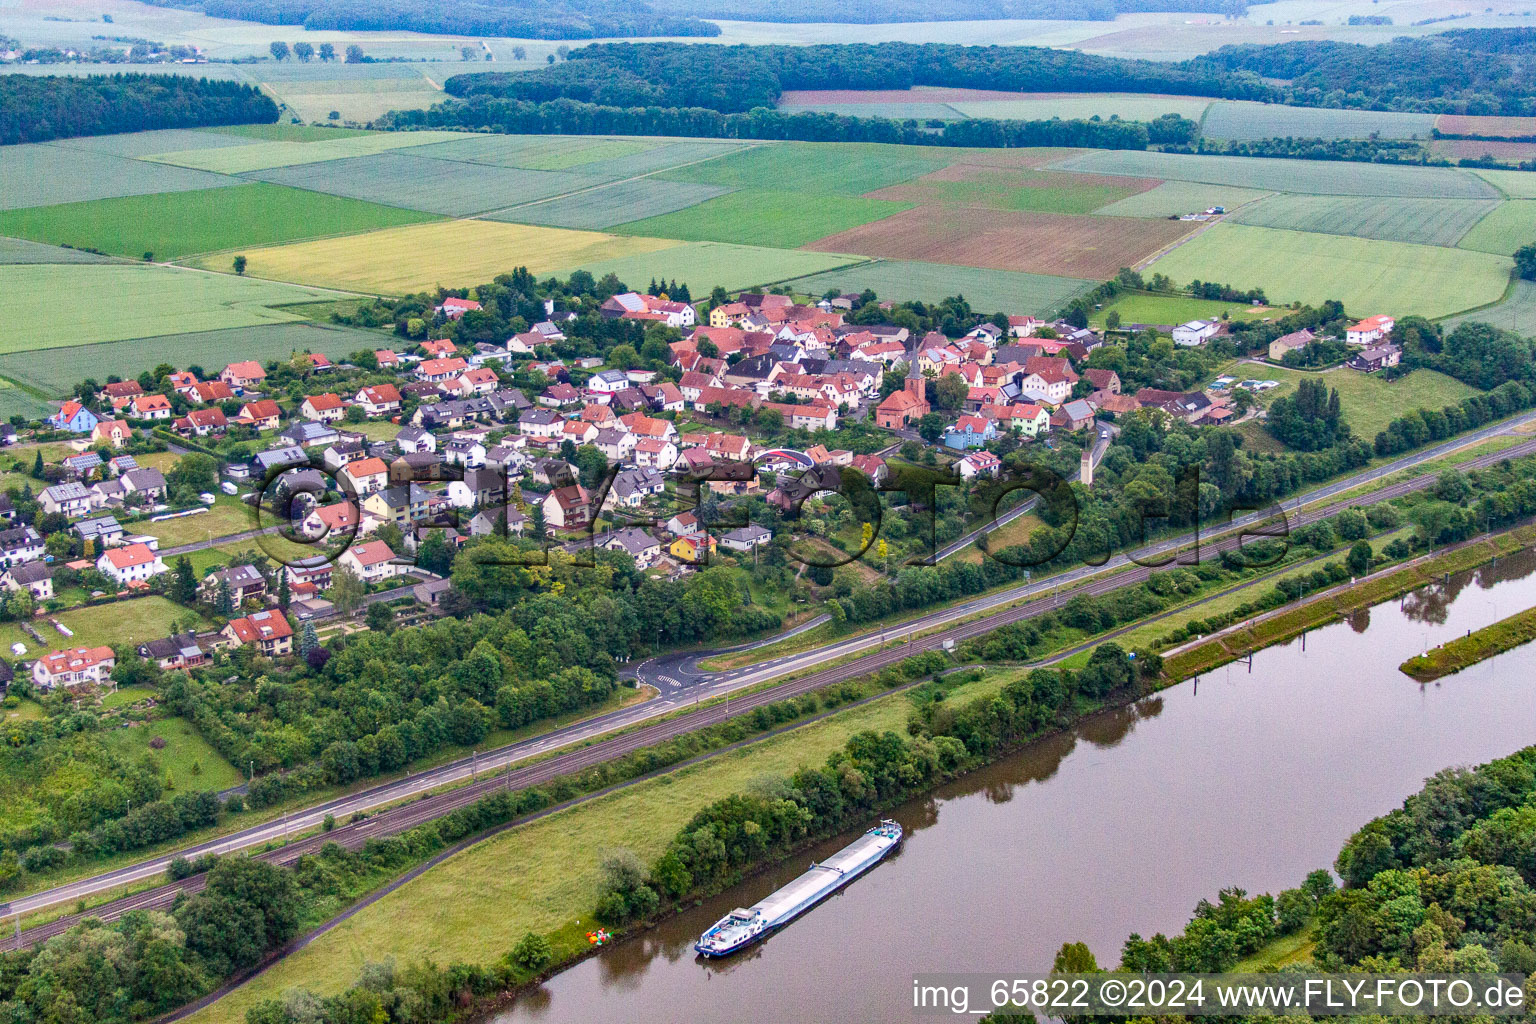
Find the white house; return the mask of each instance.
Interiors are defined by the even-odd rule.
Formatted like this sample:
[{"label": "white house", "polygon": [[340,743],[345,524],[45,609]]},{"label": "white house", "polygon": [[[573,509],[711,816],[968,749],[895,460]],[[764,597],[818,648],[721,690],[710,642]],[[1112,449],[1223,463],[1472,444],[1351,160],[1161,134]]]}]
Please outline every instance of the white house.
[{"label": "white house", "polygon": [[1395,325],[1395,318],[1385,315],[1374,315],[1350,326],[1346,329],[1346,344],[1353,346],[1366,346],[1378,342],[1392,331]]},{"label": "white house", "polygon": [[1172,333],[1173,340],[1177,345],[1186,346],[1197,346],[1216,334],[1220,329],[1220,321],[1208,320],[1193,320],[1174,327]]},{"label": "white house", "polygon": [[116,580],[119,585],[125,586],[133,582],[146,580],[168,570],[158,553],[143,543],[134,543],[106,550],[97,560],[97,569]]},{"label": "white house", "polygon": [[340,564],[347,566],[362,580],[370,583],[394,577],[401,572],[402,566],[394,561],[395,554],[384,541],[374,540],[350,546],[337,560]]},{"label": "white house", "polygon": [[52,651],[35,662],[32,669],[32,680],[40,690],[50,690],[57,686],[73,687],[81,685],[107,683],[115,666],[115,654],[110,646],[101,646],[92,648],[81,647]]}]

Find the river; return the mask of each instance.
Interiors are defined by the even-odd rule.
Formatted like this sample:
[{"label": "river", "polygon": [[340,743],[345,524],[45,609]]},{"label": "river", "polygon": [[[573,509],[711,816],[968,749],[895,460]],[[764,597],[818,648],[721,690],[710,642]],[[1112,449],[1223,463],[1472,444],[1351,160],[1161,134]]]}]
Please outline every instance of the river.
[{"label": "river", "polygon": [[722,964],[696,960],[690,943],[729,908],[751,904],[851,838],[839,837],[558,975],[496,1018],[495,1024],[613,1021],[862,1022],[908,1020],[912,975],[932,971],[1045,972],[1063,941],[1086,940],[1103,965],[1114,965],[1126,934],[1181,930],[1197,901],[1227,886],[1274,892],[1296,885],[1310,869],[1329,866],[1344,840],[1366,821],[1397,806],[1431,774],[1449,765],[1479,763],[1536,742],[1536,645],[1518,649],[1424,687],[1396,669],[1411,654],[1536,604],[1536,554],[1526,552],[1381,605],[1201,678],[1084,722],[895,810],[909,837],[896,855],[765,942]]}]

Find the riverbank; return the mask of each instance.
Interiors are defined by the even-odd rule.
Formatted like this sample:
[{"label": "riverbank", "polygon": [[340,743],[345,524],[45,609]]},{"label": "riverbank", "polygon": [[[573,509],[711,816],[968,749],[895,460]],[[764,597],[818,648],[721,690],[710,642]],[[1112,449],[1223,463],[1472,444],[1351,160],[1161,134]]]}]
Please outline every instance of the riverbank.
[{"label": "riverbank", "polygon": [[1170,685],[1247,657],[1264,648],[1291,640],[1307,631],[1343,619],[1357,611],[1401,595],[1456,572],[1468,570],[1536,545],[1536,525],[1526,525],[1503,533],[1486,536],[1320,593],[1299,606],[1293,605],[1256,617],[1168,653],[1164,658],[1164,678]]},{"label": "riverbank", "polygon": [[1402,672],[1424,684],[1454,673],[1536,639],[1536,607],[1523,611],[1424,653],[1408,659],[1399,667]]}]

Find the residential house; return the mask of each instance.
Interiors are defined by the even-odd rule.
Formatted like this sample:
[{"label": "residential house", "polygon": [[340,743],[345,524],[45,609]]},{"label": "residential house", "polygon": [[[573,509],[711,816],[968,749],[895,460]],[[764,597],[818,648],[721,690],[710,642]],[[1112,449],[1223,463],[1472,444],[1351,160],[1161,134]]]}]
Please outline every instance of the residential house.
[{"label": "residential house", "polygon": [[956,424],[946,429],[942,443],[947,447],[957,449],[972,449],[981,447],[997,437],[996,428],[992,420],[980,416],[970,415],[961,415]]},{"label": "residential house", "polygon": [[10,591],[18,591],[25,589],[30,592],[35,601],[39,602],[49,600],[55,595],[52,581],[53,568],[44,561],[34,560],[8,566],[0,576],[0,584]]},{"label": "residential house", "polygon": [[415,369],[415,376],[422,381],[436,383],[449,380],[461,376],[468,368],[467,362],[459,356],[424,360]]},{"label": "residential house", "polygon": [[637,569],[644,569],[651,567],[660,558],[662,547],[660,541],[644,530],[637,527],[631,527],[616,531],[603,539],[598,546],[604,550],[614,550],[627,552],[633,559]]},{"label": "residential house", "polygon": [[1346,343],[1352,346],[1369,346],[1390,334],[1395,325],[1395,318],[1385,315],[1374,315],[1346,328]]},{"label": "residential house", "polygon": [[189,400],[197,404],[206,405],[221,402],[234,400],[236,397],[232,389],[222,381],[195,382],[185,389],[177,388],[178,392],[184,394]]},{"label": "residential house", "polygon": [[265,577],[252,564],[228,567],[210,574],[203,579],[199,586],[199,597],[206,602],[215,603],[222,587],[227,584],[233,608],[238,608],[248,600],[262,600],[268,591]]},{"label": "residential house", "polygon": [[357,440],[338,441],[326,449],[322,457],[322,463],[326,469],[336,473],[350,463],[362,460],[368,457],[368,446],[365,441]]},{"label": "residential house", "polygon": [[81,515],[88,511],[90,506],[89,493],[83,485],[77,482],[65,482],[47,487],[40,493],[39,500],[43,511],[49,513],[60,513],[69,517]]},{"label": "residential house", "polygon": [[499,378],[494,370],[488,367],[470,368],[444,386],[449,390],[462,396],[489,394],[497,390],[500,384]]},{"label": "residential house", "polygon": [[96,445],[106,444],[113,448],[121,448],[127,445],[132,437],[132,428],[123,420],[99,420],[91,430],[91,444]]},{"label": "residential house", "polygon": [[433,434],[416,426],[404,426],[395,437],[395,445],[403,453],[426,452],[435,452],[437,448],[437,437]]},{"label": "residential house", "polygon": [[372,583],[397,576],[404,570],[404,566],[396,560],[395,554],[385,542],[378,540],[351,545],[337,560],[340,564],[349,568],[363,581]]},{"label": "residential house", "polygon": [[721,433],[710,433],[705,448],[712,459],[740,462],[750,461],[753,446],[749,438],[741,435]]},{"label": "residential house", "polygon": [[679,453],[676,445],[670,440],[662,438],[646,438],[636,441],[633,452],[633,459],[638,466],[657,469],[663,472],[670,470],[677,461]]},{"label": "residential house", "polygon": [[718,543],[715,537],[703,532],[683,535],[674,540],[669,548],[670,554],[680,561],[687,563],[698,563],[706,561],[709,555],[717,551]]},{"label": "residential house", "polygon": [[120,541],[125,532],[122,526],[114,516],[106,515],[80,521],[71,528],[85,543],[94,541],[100,549]]},{"label": "residential house", "polygon": [[38,689],[47,691],[59,686],[68,687],[107,684],[115,665],[115,654],[110,646],[82,647],[51,651],[33,663],[31,680]]},{"label": "residential house", "polygon": [[323,447],[334,443],[339,437],[337,430],[329,424],[313,421],[298,421],[278,433],[277,438],[288,443],[305,447],[319,446]]},{"label": "residential house", "polygon": [[1193,320],[1174,327],[1172,331],[1172,338],[1176,345],[1185,346],[1195,346],[1201,344],[1218,333],[1221,328],[1220,322],[1213,320]]},{"label": "residential house", "polygon": [[675,537],[683,536],[700,531],[700,525],[696,516],[691,512],[682,512],[673,515],[664,525],[668,533]]},{"label": "residential house", "polygon": [[135,380],[109,382],[97,394],[98,399],[108,403],[123,400],[131,400],[134,396],[144,393],[143,387]]},{"label": "residential house", "polygon": [[292,466],[308,465],[309,459],[302,447],[295,445],[288,445],[257,453],[252,459],[253,472],[263,480],[273,473]]},{"label": "residential house", "polygon": [[160,470],[153,468],[141,468],[128,471],[121,476],[126,497],[136,497],[146,502],[157,502],[163,500],[168,492],[168,484]]},{"label": "residential house", "polygon": [[1309,329],[1304,328],[1287,334],[1273,340],[1268,347],[1268,356],[1271,361],[1280,362],[1287,353],[1303,349],[1315,339],[1315,333]]},{"label": "residential house", "polygon": [[750,524],[744,527],[729,531],[720,536],[718,545],[739,553],[749,553],[772,540],[772,532],[763,527],[755,524]]},{"label": "residential house", "polygon": [[592,515],[589,496],[585,488],[578,484],[556,487],[543,501],[543,511],[545,523],[549,528],[570,531],[585,529],[591,525]]},{"label": "residential house", "polygon": [[210,659],[195,633],[187,632],[140,644],[137,650],[138,655],[145,660],[152,661],[163,671],[183,670],[198,667],[207,663]]},{"label": "residential house", "polygon": [[638,442],[634,435],[626,431],[611,428],[598,430],[591,443],[612,463],[630,461]]},{"label": "residential house", "polygon": [[446,297],[439,306],[435,307],[435,312],[441,313],[448,318],[456,320],[468,312],[482,310],[482,305],[478,302],[467,299],[455,297]]},{"label": "residential house", "polygon": [[343,420],[348,404],[333,392],[319,395],[307,396],[299,408],[300,415],[311,422],[332,423]]},{"label": "residential house", "polygon": [[276,401],[269,399],[254,401],[242,405],[237,414],[236,421],[242,425],[249,426],[259,431],[276,429],[281,425],[282,413]]},{"label": "residential house", "polygon": [[507,506],[482,510],[470,520],[469,531],[470,536],[505,536],[510,535],[521,536],[526,528],[528,517],[516,507]]},{"label": "residential house", "polygon": [[266,374],[257,361],[241,361],[227,365],[218,378],[238,393],[257,385],[265,378]]},{"label": "residential house", "polygon": [[469,469],[479,468],[485,464],[486,450],[484,444],[470,438],[457,437],[449,439],[443,448],[443,458],[448,465],[459,465]]},{"label": "residential house", "polygon": [[1095,421],[1095,408],[1083,399],[1066,402],[1051,417],[1052,428],[1072,431],[1092,427]]},{"label": "residential house", "polygon": [[77,401],[65,401],[60,409],[46,419],[46,423],[54,429],[77,433],[91,433],[100,421],[99,417]]},{"label": "residential house", "polygon": [[1088,381],[1096,391],[1105,391],[1112,394],[1119,394],[1123,385],[1116,371],[1107,369],[1090,367],[1084,369],[1081,376]]},{"label": "residential house", "polygon": [[981,477],[995,477],[1000,473],[1002,466],[1001,461],[995,454],[985,451],[973,451],[955,464],[955,469],[962,479],[969,481]]},{"label": "residential house", "polygon": [[389,468],[381,458],[371,457],[347,463],[338,474],[345,486],[350,485],[353,494],[366,495],[385,490],[389,486],[390,476]]},{"label": "residential house", "polygon": [[61,463],[62,467],[73,479],[84,479],[103,464],[100,454],[91,451],[64,458]]},{"label": "residential house", "polygon": [[102,553],[96,563],[98,570],[112,578],[121,586],[142,582],[168,570],[157,552],[144,543],[132,543],[123,546],[111,548]]},{"label": "residential house", "polygon": [[1392,343],[1363,349],[1349,360],[1347,364],[1350,368],[1368,373],[1399,365],[1402,350]]},{"label": "residential house", "polygon": [[229,621],[220,634],[223,643],[236,648],[254,645],[265,657],[279,657],[291,654],[293,650],[293,630],[285,615],[279,610],[262,610]]},{"label": "residential house", "polygon": [[391,522],[403,528],[408,528],[431,517],[434,509],[433,495],[415,483],[406,483],[367,495],[362,501],[363,512],[380,521]]},{"label": "residential house", "polygon": [[43,539],[31,525],[23,525],[0,530],[0,567],[8,568],[24,563],[42,559],[46,553]]},{"label": "residential house", "polygon": [[604,507],[639,508],[649,496],[663,494],[665,488],[665,477],[658,470],[647,468],[623,469],[615,474],[604,502]]},{"label": "residential house", "polygon": [[206,436],[221,434],[227,430],[228,420],[222,409],[215,407],[189,410],[186,416],[177,419],[173,424],[173,428],[184,435]]},{"label": "residential house", "polygon": [[402,401],[401,395],[395,384],[386,384],[362,387],[354,396],[354,403],[362,408],[368,416],[383,416],[401,411]]},{"label": "residential house", "polygon": [[543,438],[552,438],[562,434],[565,422],[564,418],[557,412],[551,409],[529,409],[519,415],[517,425],[520,432],[528,437]]}]

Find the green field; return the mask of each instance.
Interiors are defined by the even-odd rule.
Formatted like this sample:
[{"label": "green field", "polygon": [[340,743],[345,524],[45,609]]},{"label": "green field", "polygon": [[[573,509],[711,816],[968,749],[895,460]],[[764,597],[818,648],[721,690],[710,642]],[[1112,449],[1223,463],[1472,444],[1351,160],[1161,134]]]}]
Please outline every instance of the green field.
[{"label": "green field", "polygon": [[[64,264],[68,263],[83,264],[116,262],[112,257],[78,250],[43,244],[18,238],[0,237],[0,264]],[[0,217],[6,216],[0,212]]]},{"label": "green field", "polygon": [[656,216],[690,208],[707,200],[726,194],[730,190],[717,186],[662,180],[655,177],[643,177],[598,186],[586,191],[518,206],[491,214],[488,219],[518,223],[591,230],[608,228],[633,219],[636,211],[652,211]]},{"label": "green field", "polygon": [[661,146],[660,140],[615,138],[587,136],[475,135],[435,144],[417,154],[434,158],[538,170],[568,170],[598,161],[628,157]]},{"label": "green field", "polygon": [[598,159],[569,169],[573,172],[598,181],[621,181],[663,170],[710,161],[743,151],[743,144],[730,140],[668,140],[661,140],[661,144],[632,154]]},{"label": "green field", "polygon": [[1511,263],[1505,258],[1457,249],[1220,223],[1156,260],[1147,270],[1163,273],[1182,285],[1196,279],[1263,288],[1271,302],[1341,300],[1353,315],[1361,316],[1381,312],[1442,316],[1498,299],[1507,288]]},{"label": "green field", "polygon": [[[0,352],[17,352],[196,331],[290,322],[304,318],[274,307],[334,297],[323,291],[253,279],[145,265],[30,265],[0,265],[0,313],[13,327],[0,342]],[[66,296],[88,296],[90,301],[59,301]],[[76,370],[91,371],[89,363]]]},{"label": "green field", "polygon": [[1166,181],[1150,190],[1130,196],[1095,210],[1097,215],[1152,218],[1163,218],[1199,212],[1217,206],[1232,210],[1271,194],[1264,190],[1196,182]]},{"label": "green field", "polygon": [[168,129],[52,140],[48,145],[71,149],[81,149],[115,156],[137,158],[173,150],[211,149],[250,144],[252,138],[242,137],[245,128],[275,128],[281,126],[271,125],[256,126],[230,126],[216,131],[208,129]]},{"label": "green field", "polygon": [[[321,126],[275,123],[228,126],[202,129],[198,131],[221,137],[235,137],[249,140],[305,142],[330,141],[368,133],[364,130],[346,129],[337,129]],[[180,148],[191,149],[197,147],[192,146],[182,147],[166,146],[152,152],[170,152]]]},{"label": "green field", "polygon": [[[58,632],[43,618],[33,624],[51,648],[139,643],[168,636],[172,622],[185,623],[195,618],[197,614],[160,596],[147,596],[61,612],[54,616],[75,634],[71,637]],[[30,655],[35,657],[39,644],[13,623],[0,624],[0,641],[6,649],[16,642],[23,643]],[[210,623],[199,623],[199,628],[209,628]]]},{"label": "green field", "polygon": [[1374,136],[1389,139],[1430,139],[1436,115],[1430,114],[1305,107],[1247,102],[1220,101],[1212,104],[1205,114],[1201,131],[1203,136],[1214,139],[1248,141],[1284,137],[1311,138],[1367,139]]},{"label": "green field", "polygon": [[84,149],[48,144],[0,147],[0,181],[7,183],[0,193],[0,210],[49,205],[113,197],[209,188],[240,184],[239,179],[181,167],[161,165]]},{"label": "green field", "polygon": [[1090,315],[1090,325],[1101,328],[1110,309],[1118,312],[1123,324],[1138,323],[1174,326],[1194,319],[1219,319],[1227,317],[1244,320],[1276,315],[1275,311],[1265,307],[1253,307],[1245,303],[1222,302],[1181,296],[1143,293],[1128,293]]},{"label": "green field", "polygon": [[590,187],[595,182],[570,172],[555,172],[498,167],[390,153],[252,172],[251,178],[393,206],[453,216],[462,216],[505,208]]},{"label": "green field", "polygon": [[832,288],[845,292],[875,291],[882,299],[933,301],[961,293],[975,309],[1037,315],[1054,312],[1096,283],[1078,279],[923,262],[882,260],[796,279],[788,284],[797,292],[818,295]]},{"label": "green field", "polygon": [[[297,351],[323,352],[334,359],[362,349],[380,348],[392,342],[388,336],[327,324],[294,322],[139,338],[0,355],[0,375],[50,395],[66,396],[85,375],[103,378],[111,373],[130,379],[163,363],[181,366],[197,363],[213,374],[231,361],[284,359]],[[0,410],[11,393],[0,391]]]},{"label": "green field", "polygon": [[781,104],[779,108],[788,113],[806,112],[811,111],[851,117],[881,117],[899,120],[913,119],[922,120],[959,120],[968,117],[953,105],[946,103],[915,101],[911,102],[832,103],[793,104]]},{"label": "green field", "polygon": [[1536,172],[1477,168],[1471,171],[1490,183],[1509,198],[1528,199],[1536,199]]},{"label": "green field", "polygon": [[1393,420],[1409,410],[1420,408],[1440,409],[1475,393],[1474,389],[1450,377],[1432,370],[1420,369],[1391,382],[1376,376],[1342,368],[1316,373],[1274,367],[1237,364],[1226,368],[1227,373],[1243,378],[1271,379],[1280,381],[1283,385],[1264,394],[1262,401],[1266,406],[1276,398],[1292,392],[1297,381],[1306,376],[1319,377],[1330,389],[1338,391],[1344,419],[1358,436],[1371,440]]},{"label": "green field", "polygon": [[[108,747],[132,763],[147,756],[156,764],[160,777],[168,782],[168,797],[190,792],[217,791],[237,785],[244,780],[242,774],[209,744],[189,721],[175,717],[166,717],[125,728],[110,730],[102,735]],[[157,737],[165,740],[165,746],[157,751],[149,742]]]},{"label": "green field", "polygon": [[860,197],[768,191],[742,190],[713,198],[690,208],[626,223],[614,228],[618,233],[698,241],[717,241],[751,245],[793,248],[846,229],[877,220],[911,208],[912,204]]},{"label": "green field", "polygon": [[458,137],[457,133],[432,131],[414,132],[336,132],[337,137],[319,141],[290,141],[281,139],[238,146],[165,152],[147,157],[157,162],[225,174],[232,174],[364,156],[402,148],[417,147]]},{"label": "green field", "polygon": [[1508,200],[1499,205],[1474,225],[1459,241],[1461,248],[1510,256],[1522,246],[1536,242],[1536,200]]},{"label": "green field", "polygon": [[832,143],[812,144],[786,143],[756,147],[702,163],[663,172],[663,178],[747,189],[778,190],[813,193],[858,195],[918,177],[948,164],[951,151],[922,152],[921,147],[886,146],[861,143]]},{"label": "green field", "polygon": [[1298,195],[1282,194],[1266,198],[1237,212],[1230,219],[1241,224],[1431,245],[1453,246],[1498,204],[1493,200],[1472,200]]},{"label": "green field", "polygon": [[1094,151],[1050,165],[1058,169],[1190,181],[1287,192],[1327,195],[1393,196],[1432,198],[1496,198],[1495,192],[1487,182],[1472,173],[1458,169],[1344,162],[1201,155],[1187,155],[1125,150],[1121,151]]},{"label": "green field", "polygon": [[0,212],[0,233],[42,242],[93,248],[118,255],[137,257],[151,251],[157,261],[177,260],[194,254],[380,229],[434,219],[433,215],[260,182],[235,187],[128,197]]},{"label": "green field", "polygon": [[733,290],[782,282],[865,260],[863,256],[759,247],[706,241],[685,243],[662,251],[588,262],[555,271],[555,276],[564,277],[573,269],[585,269],[599,277],[611,272],[630,285],[639,286],[652,277],[663,277],[688,284],[693,295],[705,295],[717,285]]},{"label": "green field", "polygon": [[1483,322],[1529,336],[1536,331],[1536,282],[1516,278],[1512,283],[1507,296],[1489,307],[1446,318],[1442,324],[1449,330],[1462,322]]}]

